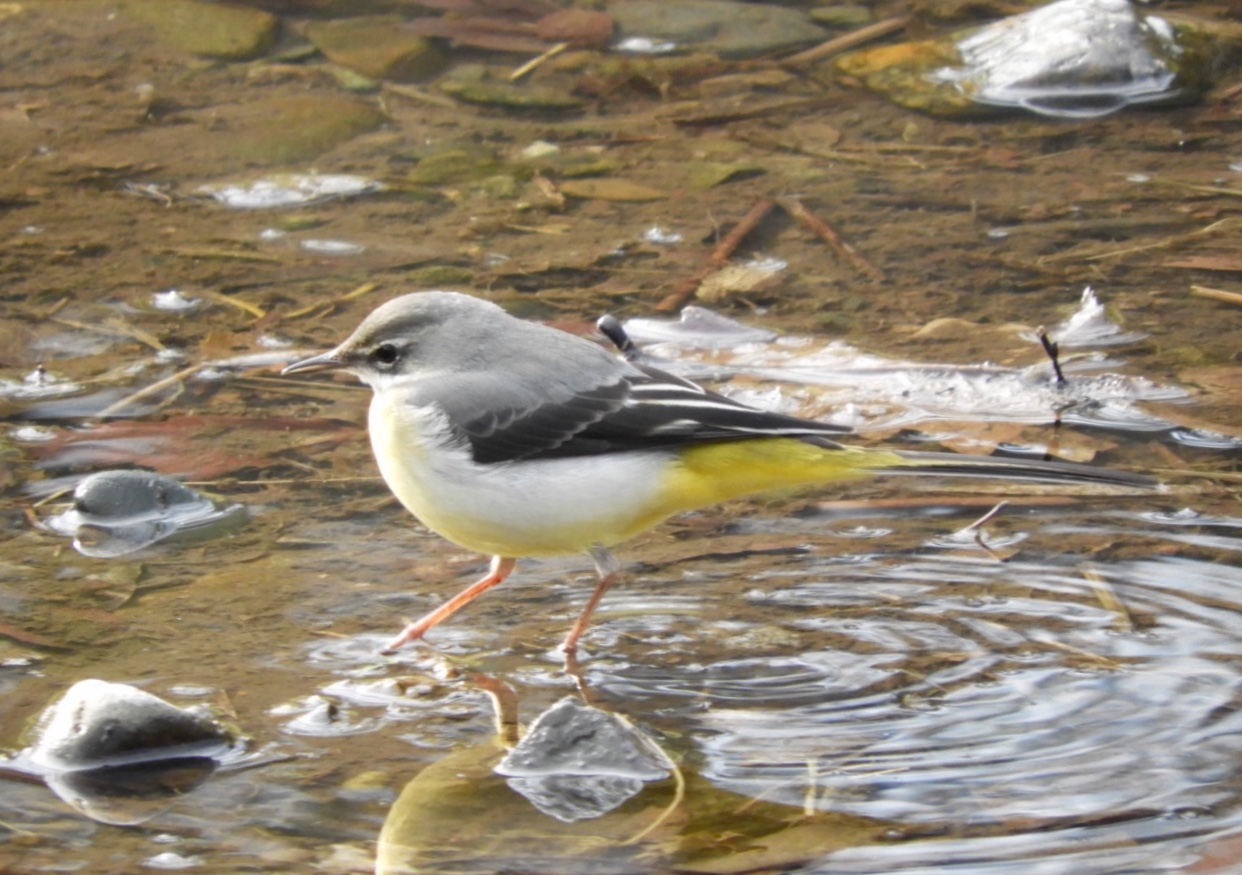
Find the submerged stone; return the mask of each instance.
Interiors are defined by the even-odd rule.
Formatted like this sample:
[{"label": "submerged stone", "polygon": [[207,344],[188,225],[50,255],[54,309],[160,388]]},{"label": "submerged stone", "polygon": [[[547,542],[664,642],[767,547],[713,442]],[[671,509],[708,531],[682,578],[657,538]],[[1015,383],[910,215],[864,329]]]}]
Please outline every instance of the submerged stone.
[{"label": "submerged stone", "polygon": [[418,162],[408,174],[408,181],[420,185],[440,185],[476,182],[504,172],[506,166],[498,157],[495,151],[485,146],[467,142],[441,144],[429,147],[416,155]]},{"label": "submerged stone", "polygon": [[336,95],[308,95],[259,101],[228,111],[220,111],[215,114],[229,125],[229,132],[216,135],[225,138],[220,149],[246,161],[261,164],[284,164],[307,161],[384,123],[386,116],[371,104]]},{"label": "submerged stone", "polygon": [[446,54],[429,38],[400,29],[400,19],[394,16],[364,16],[355,18],[309,23],[305,35],[331,61],[370,78],[397,81],[416,81],[428,78],[441,71],[449,61]]},{"label": "submerged stone", "polygon": [[866,6],[845,3],[813,7],[807,11],[812,20],[821,25],[832,28],[842,28],[861,27],[870,24],[874,19],[872,11]]},{"label": "submerged stone", "polygon": [[279,23],[277,17],[261,10],[195,0],[128,0],[121,7],[122,13],[151,25],[160,39],[179,49],[196,55],[227,60],[246,60],[258,57],[268,50],[275,40]]},{"label": "submerged stone", "polygon": [[540,87],[489,80],[469,81],[451,79],[441,83],[441,89],[461,102],[515,110],[562,110],[580,108],[583,104],[582,100],[568,93]]},{"label": "submerged stone", "polygon": [[823,40],[825,35],[802,10],[766,4],[732,2],[728,0],[678,0],[672,3],[661,0],[615,0],[606,7],[618,26],[620,40],[643,38],[667,44],[677,49],[692,49],[714,53],[726,58],[743,58],[793,49]]}]

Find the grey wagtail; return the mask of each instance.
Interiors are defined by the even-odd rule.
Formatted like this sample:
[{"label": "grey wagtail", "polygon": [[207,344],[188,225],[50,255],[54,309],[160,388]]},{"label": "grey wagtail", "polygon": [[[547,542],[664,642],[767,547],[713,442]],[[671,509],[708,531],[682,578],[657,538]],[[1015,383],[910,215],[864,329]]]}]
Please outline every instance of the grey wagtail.
[{"label": "grey wagtail", "polygon": [[391,650],[415,640],[511,574],[519,557],[590,553],[599,582],[561,648],[572,654],[601,598],[618,575],[619,565],[609,549],[673,515],[756,492],[834,482],[878,473],[910,473],[1139,486],[1155,485],[1144,476],[1078,464],[853,447],[837,443],[849,429],[746,406],[671,374],[619,358],[586,339],[511,316],[494,303],[453,292],[431,291],[406,294],[380,306],[338,347],[287,366],[282,373],[346,369],[374,389],[368,424],[373,451],[383,478],[404,507],[429,528],[457,545],[493,556],[487,575],[404,630],[386,646]]}]

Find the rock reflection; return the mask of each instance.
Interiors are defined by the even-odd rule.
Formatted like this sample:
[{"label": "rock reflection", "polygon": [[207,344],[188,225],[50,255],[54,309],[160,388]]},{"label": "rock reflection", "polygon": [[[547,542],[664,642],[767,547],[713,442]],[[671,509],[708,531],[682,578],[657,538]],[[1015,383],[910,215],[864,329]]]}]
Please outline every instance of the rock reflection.
[{"label": "rock reflection", "polygon": [[44,776],[48,787],[62,800],[94,821],[121,826],[141,824],[161,813],[174,801],[199,787],[215,772],[218,762],[210,757],[182,757],[168,760],[113,767],[105,767],[72,772],[49,772]]},{"label": "rock reflection", "polygon": [[599,817],[614,809],[639,792],[645,782],[666,779],[676,771],[676,766],[653,740],[620,715],[601,710],[566,697],[541,714],[518,745],[495,768],[496,773],[508,777],[508,786],[531,801],[539,810],[566,823]]},{"label": "rock reflection", "polygon": [[[502,731],[485,743],[460,751],[428,767],[408,783],[390,811],[378,840],[376,875],[433,871],[477,872],[518,871],[582,873],[685,871],[740,871],[797,866],[831,852],[880,840],[889,826],[882,821],[844,814],[807,812],[802,808],[739,796],[719,788],[672,759],[629,719],[570,698],[555,703],[537,719],[524,739],[506,753],[510,742]],[[496,699],[500,726],[511,725],[512,689],[499,696],[495,679],[475,677]]]}]

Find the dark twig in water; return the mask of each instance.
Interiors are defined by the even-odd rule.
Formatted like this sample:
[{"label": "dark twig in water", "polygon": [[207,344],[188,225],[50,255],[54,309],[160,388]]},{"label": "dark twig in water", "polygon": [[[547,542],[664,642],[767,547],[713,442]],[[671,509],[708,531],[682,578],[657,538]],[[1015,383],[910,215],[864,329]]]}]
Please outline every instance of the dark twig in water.
[{"label": "dark twig in water", "polygon": [[1065,386],[1067,382],[1060,365],[1059,358],[1059,345],[1050,339],[1044,327],[1037,328],[1036,335],[1043,349],[1049,358],[1055,374],[1055,384],[1059,387]]},{"label": "dark twig in water", "polygon": [[776,201],[784,210],[822,239],[837,256],[863,274],[876,281],[885,280],[885,274],[873,263],[840,237],[838,233],[820,217],[807,208],[799,199],[792,197],[784,197]]},{"label": "dark twig in water", "polygon": [[678,309],[689,301],[694,295],[704,279],[716,271],[726,263],[742,241],[776,206],[776,200],[762,197],[728,234],[721,239],[709,257],[708,262],[691,277],[681,283],[668,295],[656,305],[655,310],[665,312]]}]

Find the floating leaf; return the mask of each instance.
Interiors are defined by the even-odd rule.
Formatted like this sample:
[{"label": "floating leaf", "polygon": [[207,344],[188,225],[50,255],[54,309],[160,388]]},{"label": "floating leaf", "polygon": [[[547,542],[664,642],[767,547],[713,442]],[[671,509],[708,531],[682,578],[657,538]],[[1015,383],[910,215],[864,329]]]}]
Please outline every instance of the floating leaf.
[{"label": "floating leaf", "polygon": [[702,191],[735,179],[759,175],[765,172],[764,168],[756,164],[740,162],[717,162],[704,161],[692,163],[686,181],[688,187],[697,191]]},{"label": "floating leaf", "polygon": [[660,200],[667,198],[666,192],[621,178],[591,178],[565,181],[560,187],[562,193],[572,197],[610,201],[637,202]]}]

